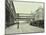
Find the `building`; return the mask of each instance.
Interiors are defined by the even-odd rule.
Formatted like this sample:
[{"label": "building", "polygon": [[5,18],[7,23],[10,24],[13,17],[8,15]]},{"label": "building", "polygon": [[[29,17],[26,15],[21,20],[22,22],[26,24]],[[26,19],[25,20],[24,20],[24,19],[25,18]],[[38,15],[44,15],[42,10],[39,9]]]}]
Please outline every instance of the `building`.
[{"label": "building", "polygon": [[15,19],[16,15],[15,17],[16,14],[13,2],[14,1],[6,0],[5,7],[6,5],[5,11],[6,9],[6,27],[11,25],[14,24]]}]

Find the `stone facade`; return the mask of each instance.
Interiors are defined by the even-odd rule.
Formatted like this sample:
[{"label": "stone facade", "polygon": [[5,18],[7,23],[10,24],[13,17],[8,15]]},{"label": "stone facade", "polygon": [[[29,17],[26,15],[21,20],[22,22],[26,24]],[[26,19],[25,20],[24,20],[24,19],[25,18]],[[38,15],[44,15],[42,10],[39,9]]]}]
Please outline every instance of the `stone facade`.
[{"label": "stone facade", "polygon": [[6,0],[5,7],[6,5],[5,11],[6,9],[6,26],[8,26],[14,24],[15,18],[16,13],[15,10],[13,2],[14,1]]}]

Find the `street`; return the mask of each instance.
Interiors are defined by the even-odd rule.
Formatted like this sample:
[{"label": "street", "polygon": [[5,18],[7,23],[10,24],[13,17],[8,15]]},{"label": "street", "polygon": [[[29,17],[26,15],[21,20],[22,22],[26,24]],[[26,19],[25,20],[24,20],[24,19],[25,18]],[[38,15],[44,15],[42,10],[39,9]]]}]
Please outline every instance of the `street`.
[{"label": "street", "polygon": [[33,26],[32,26],[27,23],[26,24],[24,23],[20,23],[19,26],[19,28],[17,28],[17,24],[11,26],[7,28],[6,29],[6,34],[18,33],[25,33],[32,32],[30,33],[34,32],[32,33],[37,32],[43,32],[44,30],[44,29]]}]

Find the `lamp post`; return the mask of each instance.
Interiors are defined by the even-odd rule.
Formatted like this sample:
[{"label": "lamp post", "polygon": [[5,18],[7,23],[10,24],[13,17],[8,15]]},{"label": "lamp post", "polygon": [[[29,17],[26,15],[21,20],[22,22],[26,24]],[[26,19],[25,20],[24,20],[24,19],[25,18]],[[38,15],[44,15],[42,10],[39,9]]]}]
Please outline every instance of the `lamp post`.
[{"label": "lamp post", "polygon": [[17,29],[19,29],[19,14],[17,14]]}]

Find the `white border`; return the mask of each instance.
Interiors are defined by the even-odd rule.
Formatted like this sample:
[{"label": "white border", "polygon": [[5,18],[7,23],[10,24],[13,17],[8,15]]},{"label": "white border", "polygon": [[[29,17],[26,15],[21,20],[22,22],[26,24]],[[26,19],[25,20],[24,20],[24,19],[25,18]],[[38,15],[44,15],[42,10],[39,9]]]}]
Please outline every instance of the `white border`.
[{"label": "white border", "polygon": [[0,35],[3,35],[5,32],[5,0],[0,0]]}]

